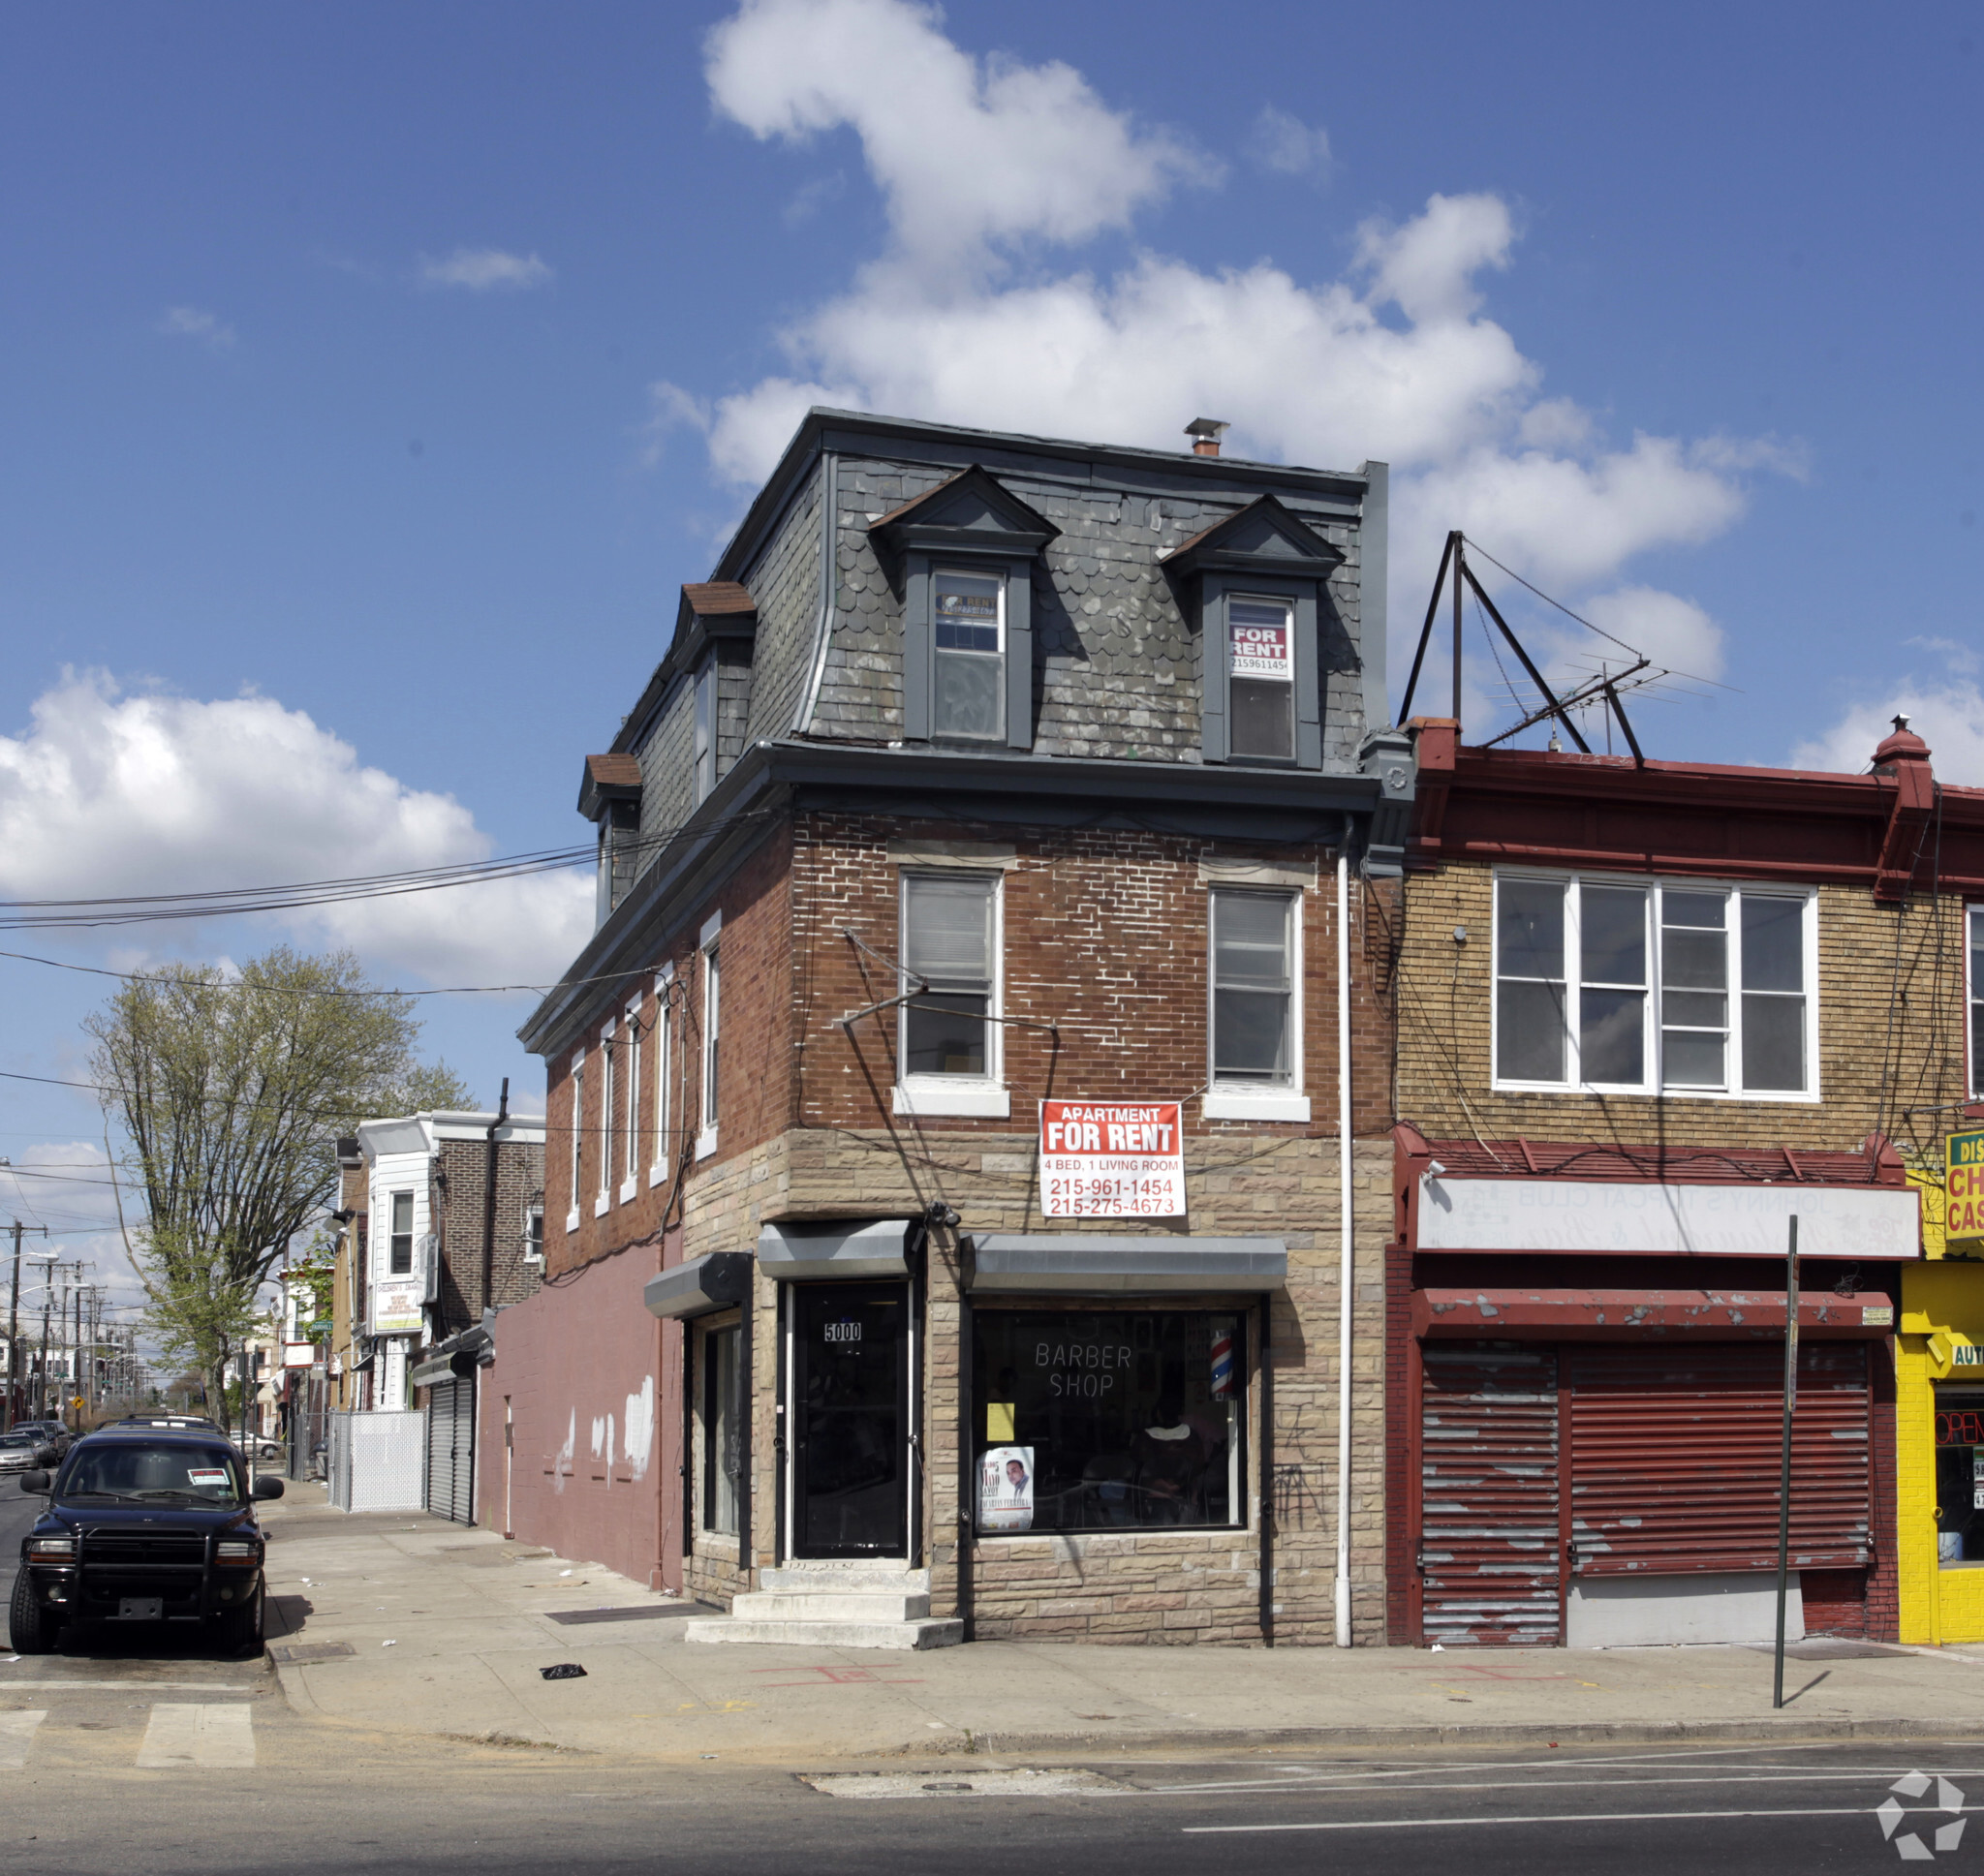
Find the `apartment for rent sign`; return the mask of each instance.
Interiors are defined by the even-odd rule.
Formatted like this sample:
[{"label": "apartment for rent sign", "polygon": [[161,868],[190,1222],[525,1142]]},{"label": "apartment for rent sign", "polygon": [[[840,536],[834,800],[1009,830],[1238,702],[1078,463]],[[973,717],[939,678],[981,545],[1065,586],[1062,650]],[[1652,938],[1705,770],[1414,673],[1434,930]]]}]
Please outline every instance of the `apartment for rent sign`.
[{"label": "apartment for rent sign", "polygon": [[1046,1101],[1040,1102],[1040,1169],[1043,1215],[1049,1217],[1120,1218],[1185,1215],[1186,1211],[1181,1103]]}]

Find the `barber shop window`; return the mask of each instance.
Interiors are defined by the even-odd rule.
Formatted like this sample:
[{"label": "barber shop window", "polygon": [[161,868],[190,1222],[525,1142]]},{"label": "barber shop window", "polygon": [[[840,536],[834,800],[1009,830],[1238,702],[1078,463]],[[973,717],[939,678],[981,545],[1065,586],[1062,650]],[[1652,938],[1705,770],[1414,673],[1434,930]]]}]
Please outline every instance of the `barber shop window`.
[{"label": "barber shop window", "polygon": [[998,1073],[997,1025],[988,1020],[995,1013],[999,877],[904,875],[902,882],[902,1004],[900,1032],[901,1071],[906,1078],[992,1078]]},{"label": "barber shop window", "polygon": [[1615,878],[1503,875],[1496,877],[1494,1051],[1496,1081],[1503,1085],[1685,1094],[1810,1095],[1815,1089],[1815,894],[1799,890],[1735,888],[1696,881],[1628,882]]},{"label": "barber shop window", "polygon": [[389,1274],[393,1276],[411,1275],[413,1268],[414,1237],[414,1194],[410,1191],[392,1193],[390,1197],[390,1229],[388,1243]]},{"label": "barber shop window", "polygon": [[1233,596],[1226,603],[1228,649],[1228,728],[1230,754],[1234,757],[1291,761],[1294,754],[1294,605],[1289,600]]},{"label": "barber shop window", "polygon": [[1232,1526],[1244,1523],[1244,1317],[1233,1311],[1012,1311],[980,1309],[975,1322],[975,1491],[976,1528],[982,1533]]},{"label": "barber shop window", "polygon": [[716,1534],[737,1534],[742,1471],[741,1404],[738,1392],[741,1328],[734,1325],[706,1331],[702,1338],[703,1366],[703,1528]]},{"label": "barber shop window", "polygon": [[1937,1517],[1938,1563],[1944,1567],[1984,1563],[1984,1385],[1956,1386],[1938,1384],[1935,1399],[1935,1442],[1938,1496]]},{"label": "barber shop window", "polygon": [[1007,732],[1005,616],[1006,580],[1002,577],[939,569],[932,576],[934,687],[932,727],[934,735],[1005,742]]}]

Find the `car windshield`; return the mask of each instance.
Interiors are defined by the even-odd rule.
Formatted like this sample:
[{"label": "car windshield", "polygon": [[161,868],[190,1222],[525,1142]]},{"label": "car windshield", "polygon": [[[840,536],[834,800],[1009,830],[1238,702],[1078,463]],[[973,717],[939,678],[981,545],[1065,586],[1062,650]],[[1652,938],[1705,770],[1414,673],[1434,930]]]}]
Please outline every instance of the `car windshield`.
[{"label": "car windshield", "polygon": [[80,1445],[72,1455],[57,1488],[60,1499],[104,1498],[232,1507],[241,1502],[236,1472],[225,1448],[121,1439]]},{"label": "car windshield", "polygon": [[31,1447],[39,1444],[39,1434],[17,1430],[0,1434],[0,1447],[12,1448],[18,1447]]}]

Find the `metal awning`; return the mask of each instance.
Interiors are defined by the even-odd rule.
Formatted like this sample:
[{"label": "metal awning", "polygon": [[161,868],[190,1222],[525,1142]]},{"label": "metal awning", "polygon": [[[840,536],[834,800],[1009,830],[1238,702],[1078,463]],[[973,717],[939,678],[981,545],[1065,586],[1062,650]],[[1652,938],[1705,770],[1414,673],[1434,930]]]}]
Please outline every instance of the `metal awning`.
[{"label": "metal awning", "polygon": [[471,1375],[481,1366],[483,1353],[493,1349],[493,1337],[485,1326],[476,1325],[457,1334],[427,1351],[426,1358],[409,1369],[409,1386],[429,1387],[440,1381]]},{"label": "metal awning", "polygon": [[644,1285],[643,1298],[648,1312],[663,1319],[686,1319],[734,1306],[748,1295],[752,1278],[753,1258],[746,1252],[709,1253],[659,1273]]},{"label": "metal awning", "polygon": [[908,1244],[915,1221],[898,1218],[879,1220],[842,1220],[814,1223],[773,1223],[761,1228],[757,1259],[768,1276],[780,1281],[908,1276]]},{"label": "metal awning", "polygon": [[1014,1234],[994,1233],[967,1238],[968,1287],[975,1295],[1008,1292],[1123,1295],[1179,1292],[1268,1292],[1281,1288],[1287,1278],[1286,1244],[1278,1238]]}]

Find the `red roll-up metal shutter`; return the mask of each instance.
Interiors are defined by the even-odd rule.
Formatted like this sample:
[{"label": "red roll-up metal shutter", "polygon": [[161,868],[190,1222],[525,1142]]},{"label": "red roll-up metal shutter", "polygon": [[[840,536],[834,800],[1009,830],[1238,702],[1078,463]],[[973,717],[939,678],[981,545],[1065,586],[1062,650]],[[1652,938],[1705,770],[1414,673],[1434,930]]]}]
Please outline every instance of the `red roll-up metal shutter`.
[{"label": "red roll-up metal shutter", "polygon": [[[1615,1344],[1566,1347],[1563,1359],[1571,1398],[1568,1464],[1571,1495],[1573,1573],[1585,1576],[1773,1570],[1777,1567],[1783,1362],[1782,1345],[1703,1343],[1654,1348]],[[1793,1569],[1853,1567],[1871,1560],[1868,1343],[1841,1341],[1802,1344],[1794,1422],[1790,1565]]]},{"label": "red roll-up metal shutter", "polygon": [[1426,1345],[1423,1365],[1421,1517],[1422,1627],[1425,1640],[1451,1645],[1555,1645],[1561,1637],[1557,1361],[1554,1350],[1456,1343]]}]

